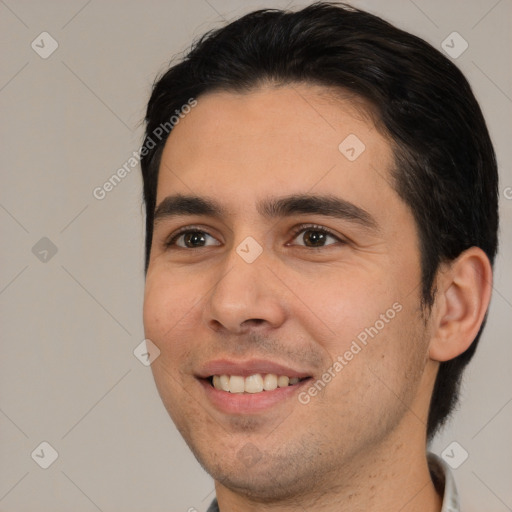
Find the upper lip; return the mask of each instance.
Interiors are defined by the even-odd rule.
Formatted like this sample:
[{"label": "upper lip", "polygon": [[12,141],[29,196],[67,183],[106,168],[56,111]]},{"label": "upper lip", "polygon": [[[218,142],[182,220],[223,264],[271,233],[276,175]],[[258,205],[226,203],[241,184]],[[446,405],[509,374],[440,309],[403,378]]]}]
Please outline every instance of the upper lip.
[{"label": "upper lip", "polygon": [[255,359],[240,361],[225,359],[216,359],[203,364],[196,375],[199,378],[208,378],[214,375],[235,375],[245,377],[256,374],[273,374],[301,378],[310,377],[311,373],[295,369],[285,365],[276,363],[272,361],[261,359]]}]

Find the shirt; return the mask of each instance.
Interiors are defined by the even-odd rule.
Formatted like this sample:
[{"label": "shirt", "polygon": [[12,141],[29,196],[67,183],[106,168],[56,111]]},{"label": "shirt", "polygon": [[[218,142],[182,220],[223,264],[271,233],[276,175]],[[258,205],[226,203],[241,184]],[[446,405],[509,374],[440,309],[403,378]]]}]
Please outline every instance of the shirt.
[{"label": "shirt", "polygon": [[[448,465],[439,457],[436,454],[428,453],[428,461],[430,473],[436,489],[443,497],[443,503],[441,512],[460,512],[460,508],[458,494],[453,476]],[[206,512],[220,512],[217,501],[215,498]]]}]

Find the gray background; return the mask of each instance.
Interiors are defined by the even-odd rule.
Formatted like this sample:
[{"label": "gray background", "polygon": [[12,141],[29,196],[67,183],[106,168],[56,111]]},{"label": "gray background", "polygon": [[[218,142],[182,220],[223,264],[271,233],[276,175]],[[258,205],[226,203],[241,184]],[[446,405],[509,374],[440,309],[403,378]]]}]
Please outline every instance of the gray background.
[{"label": "gray background", "polygon": [[[3,250],[0,268],[0,299],[2,331],[0,382],[0,512],[178,511],[205,510],[213,495],[213,482],[195,462],[161,404],[149,370],[134,357],[133,350],[144,339],[142,323],[143,273],[143,218],[140,171],[137,167],[101,201],[92,197],[94,188],[102,185],[141,146],[141,122],[152,81],[174,55],[186,49],[195,37],[254,8],[300,6],[306,3],[231,0],[149,1],[0,1],[0,35],[4,56],[0,76],[2,186],[0,196],[0,218]],[[512,107],[511,38],[512,0],[453,1],[397,0],[382,2],[368,0],[353,2],[430,41],[437,49],[452,31],[460,33],[470,46],[456,61],[470,81],[486,115],[500,164],[501,246],[488,325],[479,350],[466,375],[462,404],[456,417],[433,445],[438,454],[455,440],[470,456],[455,472],[465,511],[512,511],[511,403],[512,229],[511,119]],[[51,444],[60,455],[48,469],[41,469],[30,455],[43,440]],[[44,60],[30,46],[46,30],[60,45],[53,54]],[[46,236],[58,250],[53,256],[47,240]]]}]

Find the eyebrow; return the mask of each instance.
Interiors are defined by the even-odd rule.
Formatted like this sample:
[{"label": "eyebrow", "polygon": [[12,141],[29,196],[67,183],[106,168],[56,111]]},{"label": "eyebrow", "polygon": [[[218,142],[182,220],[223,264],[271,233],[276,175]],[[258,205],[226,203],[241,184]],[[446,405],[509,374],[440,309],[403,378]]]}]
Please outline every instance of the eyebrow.
[{"label": "eyebrow", "polygon": [[[379,225],[372,215],[360,207],[344,199],[331,195],[294,194],[287,196],[262,200],[257,205],[257,212],[269,219],[288,217],[299,214],[313,214],[350,221],[370,230],[379,231]],[[228,216],[228,210],[211,198],[178,194],[166,197],[159,203],[154,213],[154,221],[155,225],[163,219],[186,215],[208,216],[219,219]]]}]

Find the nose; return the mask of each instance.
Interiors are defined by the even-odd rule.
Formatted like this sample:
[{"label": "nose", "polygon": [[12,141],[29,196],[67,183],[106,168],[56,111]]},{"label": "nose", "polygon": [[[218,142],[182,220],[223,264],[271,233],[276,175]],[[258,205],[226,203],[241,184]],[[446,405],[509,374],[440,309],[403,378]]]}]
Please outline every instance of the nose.
[{"label": "nose", "polygon": [[205,319],[209,327],[217,332],[224,331],[234,334],[243,334],[249,329],[261,329],[277,328],[284,322],[286,317],[285,296],[279,283],[267,266],[271,263],[264,252],[252,263],[245,262],[234,249],[225,260],[222,274],[213,288],[206,302],[204,311]]}]

